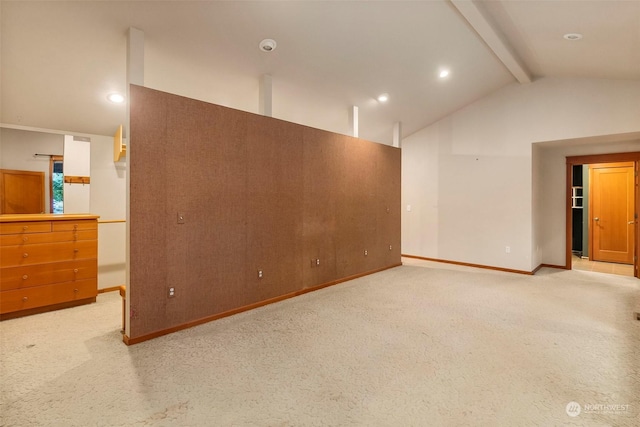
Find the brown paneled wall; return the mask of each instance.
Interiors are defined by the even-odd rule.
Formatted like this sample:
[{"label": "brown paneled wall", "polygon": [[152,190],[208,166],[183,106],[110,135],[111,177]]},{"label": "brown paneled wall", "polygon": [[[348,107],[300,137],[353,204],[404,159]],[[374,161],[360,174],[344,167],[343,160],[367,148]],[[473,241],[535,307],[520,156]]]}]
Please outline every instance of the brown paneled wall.
[{"label": "brown paneled wall", "polygon": [[[132,85],[131,90],[131,135],[127,153],[130,170],[130,333],[126,339],[135,342],[267,300],[297,293],[346,278],[394,266],[400,264],[400,150],[395,148]],[[168,298],[169,287],[175,287],[175,297]],[[184,215],[184,224],[178,224],[178,214]]]}]

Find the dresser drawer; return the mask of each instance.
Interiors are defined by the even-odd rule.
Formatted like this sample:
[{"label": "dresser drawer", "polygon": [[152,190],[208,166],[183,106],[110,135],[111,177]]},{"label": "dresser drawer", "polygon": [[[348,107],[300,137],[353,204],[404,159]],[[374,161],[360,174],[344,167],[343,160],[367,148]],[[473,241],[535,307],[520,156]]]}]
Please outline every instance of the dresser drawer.
[{"label": "dresser drawer", "polygon": [[16,290],[4,291],[0,293],[0,313],[7,313],[35,308],[41,307],[53,304],[91,298],[97,295],[97,279],[90,279],[69,283],[64,283]]},{"label": "dresser drawer", "polygon": [[37,264],[69,260],[88,259],[97,258],[97,241],[91,240],[78,240],[80,241],[29,245],[25,246],[4,246],[0,247],[0,267],[8,267]]},{"label": "dresser drawer", "polygon": [[53,231],[64,231],[87,230],[97,230],[97,220],[78,220],[76,221],[53,221],[52,228]]},{"label": "dresser drawer", "polygon": [[57,303],[66,302],[91,298],[95,298],[97,295],[97,279],[94,278],[80,281],[63,283],[51,285],[53,287],[52,298],[53,298],[52,303]]},{"label": "dresser drawer", "polygon": [[53,292],[52,285],[48,285],[46,286],[0,292],[0,312],[1,314],[22,310],[40,307],[52,304],[52,296]]},{"label": "dresser drawer", "polygon": [[91,230],[63,231],[46,233],[18,234],[0,235],[0,246],[15,246],[35,244],[60,242],[82,240],[97,240],[97,229]]},{"label": "dresser drawer", "polygon": [[93,259],[80,260],[42,264],[14,267],[0,268],[0,291],[18,289],[56,283],[76,281],[93,278],[97,278],[97,261]]},{"label": "dresser drawer", "polygon": [[46,233],[52,230],[50,221],[40,221],[36,222],[14,222],[0,223],[0,235],[11,234],[18,234],[41,233]]}]

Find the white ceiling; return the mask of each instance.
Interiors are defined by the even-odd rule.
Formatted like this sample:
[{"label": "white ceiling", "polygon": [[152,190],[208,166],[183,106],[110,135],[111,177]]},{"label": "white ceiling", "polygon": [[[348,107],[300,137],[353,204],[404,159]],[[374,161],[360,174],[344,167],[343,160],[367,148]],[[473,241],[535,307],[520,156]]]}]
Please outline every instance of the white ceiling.
[{"label": "white ceiling", "polygon": [[[464,0],[396,1],[261,1],[139,2],[116,1],[0,1],[1,34],[1,117],[1,123],[111,136],[125,119],[126,107],[106,102],[106,95],[114,91],[125,92],[127,29],[134,26],[145,33],[145,86],[257,113],[260,75],[269,74],[273,77],[273,117],[343,133],[349,132],[348,112],[351,105],[359,106],[360,137],[390,144],[394,122],[401,121],[404,137],[516,80],[513,63],[534,79],[548,76],[620,79],[640,79],[640,1],[501,1],[469,2]],[[266,37],[278,42],[277,49],[269,54],[260,51],[257,44]],[[583,32],[584,39],[573,42],[562,39],[568,32]],[[449,78],[439,80],[438,73],[443,66],[452,69]],[[385,91],[391,99],[384,105],[374,98]]]}]

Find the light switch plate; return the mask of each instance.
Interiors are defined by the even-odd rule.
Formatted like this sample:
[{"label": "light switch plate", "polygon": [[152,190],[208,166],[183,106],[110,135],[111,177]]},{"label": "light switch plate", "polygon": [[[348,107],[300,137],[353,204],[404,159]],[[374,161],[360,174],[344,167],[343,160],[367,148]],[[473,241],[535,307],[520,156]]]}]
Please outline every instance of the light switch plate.
[{"label": "light switch plate", "polygon": [[177,223],[180,224],[184,224],[185,222],[185,215],[186,214],[178,212],[180,213],[177,213]]}]

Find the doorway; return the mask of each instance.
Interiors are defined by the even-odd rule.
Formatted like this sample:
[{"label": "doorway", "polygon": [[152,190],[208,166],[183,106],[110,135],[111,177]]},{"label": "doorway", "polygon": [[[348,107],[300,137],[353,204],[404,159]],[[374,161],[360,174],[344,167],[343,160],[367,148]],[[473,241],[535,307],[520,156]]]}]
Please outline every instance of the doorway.
[{"label": "doorway", "polygon": [[64,179],[63,160],[63,156],[51,155],[49,172],[50,180],[49,186],[50,194],[50,213],[60,214],[64,213],[64,208],[63,204],[64,196]]},{"label": "doorway", "polygon": [[619,153],[602,155],[567,157],[567,245],[566,268],[594,271],[638,277],[638,247],[640,247],[640,233],[638,225],[638,213],[640,209],[638,190],[638,169],[640,161],[640,153]]}]

